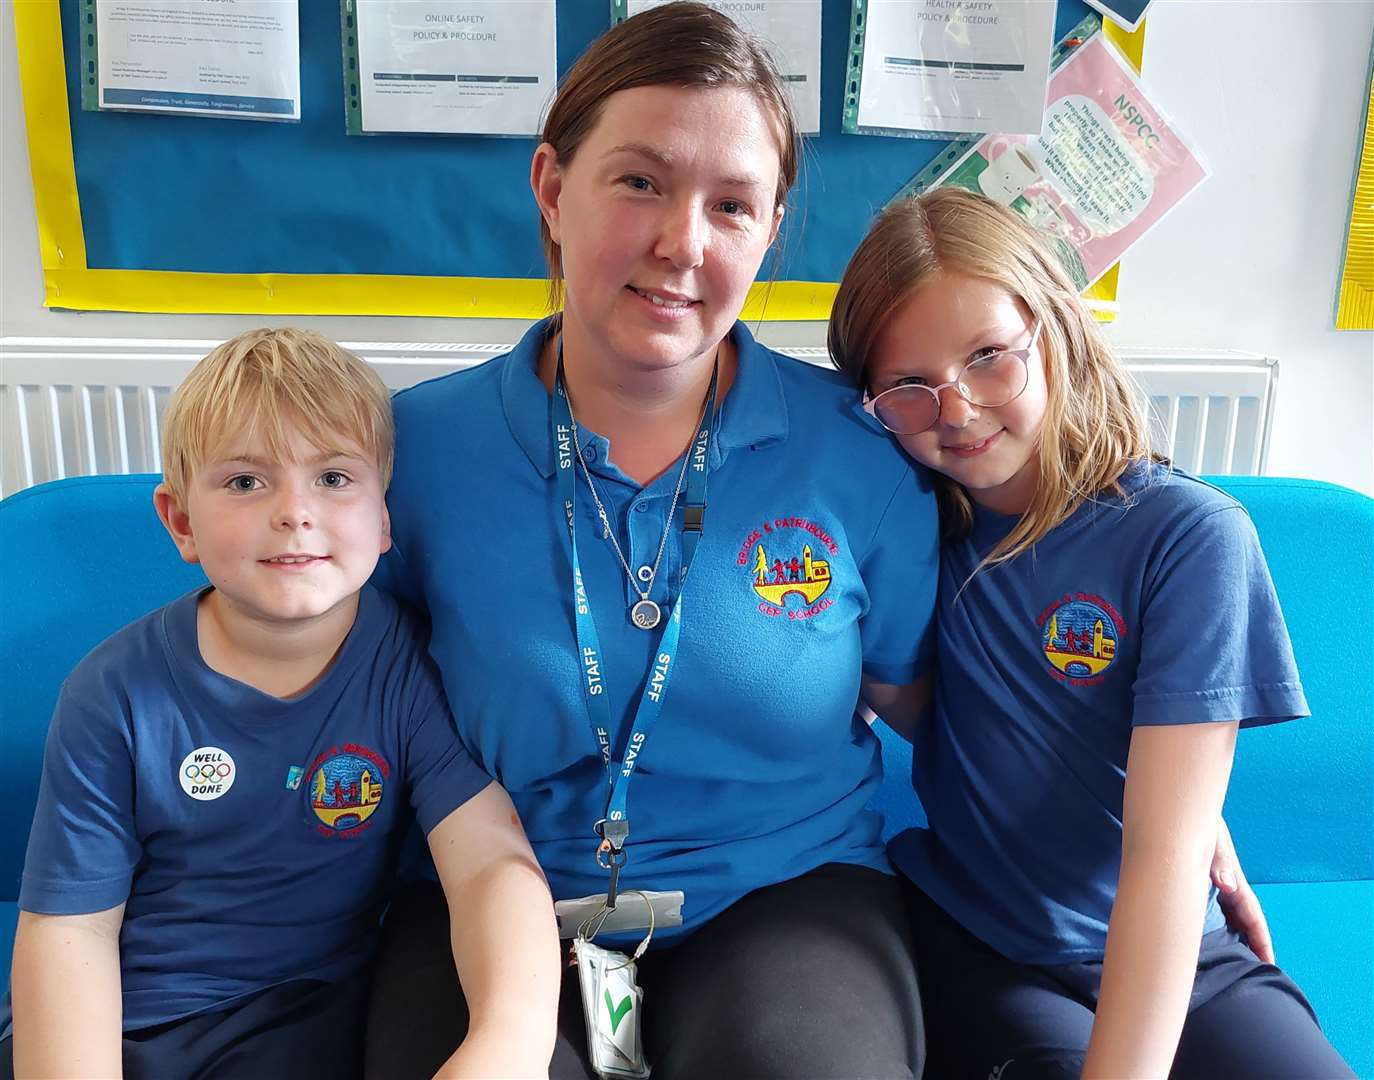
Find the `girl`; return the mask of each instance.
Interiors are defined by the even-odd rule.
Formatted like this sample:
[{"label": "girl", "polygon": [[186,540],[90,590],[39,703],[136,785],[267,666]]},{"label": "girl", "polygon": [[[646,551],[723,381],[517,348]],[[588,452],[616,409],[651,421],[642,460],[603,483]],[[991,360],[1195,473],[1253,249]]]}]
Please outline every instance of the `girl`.
[{"label": "girl", "polygon": [[938,474],[942,543],[935,712],[916,729],[913,773],[930,822],[893,840],[893,859],[909,879],[917,964],[924,986],[931,1075],[979,1078],[1193,1076],[1348,1076],[1298,988],[1226,927],[1207,880],[1238,727],[1285,721],[1308,712],[1275,594],[1250,519],[1235,500],[1151,454],[1131,386],[1051,253],[1015,214],[975,194],[944,188],[885,210],[850,262],[836,300],[828,341],[838,365],[866,390],[865,405],[915,459]]}]

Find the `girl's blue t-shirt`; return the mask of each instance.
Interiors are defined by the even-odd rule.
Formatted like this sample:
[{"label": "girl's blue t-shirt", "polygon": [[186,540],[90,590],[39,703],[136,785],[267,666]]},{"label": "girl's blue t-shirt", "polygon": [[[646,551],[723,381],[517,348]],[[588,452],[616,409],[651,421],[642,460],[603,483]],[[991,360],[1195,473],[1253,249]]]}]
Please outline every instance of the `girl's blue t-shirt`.
[{"label": "girl's blue t-shirt", "polygon": [[[1138,463],[1121,478],[1125,493],[1088,501],[1026,554],[974,574],[979,563],[1017,520],[977,509],[971,535],[942,547],[938,615],[938,673],[934,715],[919,731],[913,751],[913,781],[929,818],[929,828],[904,831],[889,846],[895,864],[974,935],[1017,963],[1052,964],[1102,958],[1120,868],[1125,767],[1135,726],[1239,721],[1244,728],[1308,715],[1286,627],[1253,525],[1243,507],[1226,493],[1187,474],[1155,463]],[[1212,894],[1204,929],[1224,925]]]},{"label": "girl's blue t-shirt", "polygon": [[[681,580],[681,499],[674,514],[651,596],[668,612],[681,603],[681,642],[658,720],[639,755],[628,793],[630,832],[621,889],[682,890],[684,929],[694,929],[748,892],[838,861],[889,871],[878,816],[866,807],[880,779],[879,741],[855,712],[861,671],[889,684],[913,682],[934,652],[931,628],[938,560],[935,501],[925,480],[858,408],[858,394],[837,375],[763,349],[739,325],[732,331],[740,362],[709,450],[707,504],[701,541],[684,586]],[[535,325],[511,354],[397,394],[397,459],[389,499],[395,551],[384,560],[382,581],[430,613],[432,645],[463,741],[509,792],[558,900],[603,893],[608,875],[596,863],[595,823],[607,813],[608,775],[590,724],[574,622],[574,591],[568,530],[557,483],[550,397],[535,367],[550,324]],[[659,636],[632,626],[627,613],[639,596],[617,560],[579,467],[575,511],[582,582],[601,646],[600,671],[610,703],[612,762],[619,764]],[[618,468],[606,439],[584,429],[580,445],[630,568],[652,568],[678,477],[676,465],[643,489]],[[655,942],[683,932],[659,928]]]}]

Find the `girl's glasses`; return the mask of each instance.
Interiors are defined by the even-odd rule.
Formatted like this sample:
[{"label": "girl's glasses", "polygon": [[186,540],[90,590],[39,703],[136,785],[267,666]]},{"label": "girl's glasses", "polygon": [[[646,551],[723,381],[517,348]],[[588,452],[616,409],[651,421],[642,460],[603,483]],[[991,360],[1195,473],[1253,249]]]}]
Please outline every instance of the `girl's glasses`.
[{"label": "girl's glasses", "polygon": [[952,387],[966,401],[977,407],[992,408],[1008,404],[1019,396],[1027,386],[1029,356],[1036,343],[1042,324],[1037,319],[1029,342],[1024,349],[1002,351],[972,360],[961,369],[955,380],[936,386],[906,383],[892,387],[872,397],[865,393],[863,408],[891,432],[900,435],[912,435],[924,432],[935,426],[941,411],[940,391]]}]

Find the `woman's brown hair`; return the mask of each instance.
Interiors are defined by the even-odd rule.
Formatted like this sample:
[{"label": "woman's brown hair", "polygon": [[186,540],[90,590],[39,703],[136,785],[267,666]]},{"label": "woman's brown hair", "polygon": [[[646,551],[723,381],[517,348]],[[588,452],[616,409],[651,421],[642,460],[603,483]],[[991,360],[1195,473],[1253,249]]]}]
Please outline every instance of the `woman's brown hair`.
[{"label": "woman's brown hair", "polygon": [[[1020,554],[1069,517],[1083,501],[1109,489],[1121,493],[1119,478],[1132,461],[1150,458],[1146,425],[1134,385],[1103,338],[1056,256],[1018,214],[980,195],[955,188],[942,188],[890,205],[878,217],[848,264],[833,307],[828,332],[829,351],[836,365],[864,388],[873,347],[887,320],[927,281],[945,271],[992,281],[1017,298],[1042,325],[1039,343],[1047,383],[1047,403],[1037,442],[1040,477],[1031,503],[1017,524],[980,565],[992,565]],[[972,523],[972,505],[966,490],[947,477],[936,476],[942,533],[947,539],[966,535]]]},{"label": "woman's brown hair", "polygon": [[[762,45],[726,16],[703,4],[681,0],[643,12],[612,28],[591,44],[568,71],[545,118],[541,140],[553,148],[559,166],[566,168],[598,121],[606,99],[620,91],[644,86],[737,87],[751,91],[773,123],[779,146],[779,173],[774,206],[782,204],[798,175],[800,148],[798,129],[786,87],[772,59]],[[550,303],[553,310],[563,306],[562,253],[541,216],[541,238],[551,279]]]}]

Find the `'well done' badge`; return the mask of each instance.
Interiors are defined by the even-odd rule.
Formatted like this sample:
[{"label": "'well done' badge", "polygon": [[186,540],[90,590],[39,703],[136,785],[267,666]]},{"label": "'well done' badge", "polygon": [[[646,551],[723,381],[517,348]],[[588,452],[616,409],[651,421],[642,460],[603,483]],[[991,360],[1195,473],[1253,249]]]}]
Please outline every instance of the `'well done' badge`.
[{"label": "'well done' badge", "polygon": [[232,786],[236,776],[236,769],[232,758],[225,750],[214,746],[206,746],[194,750],[183,759],[178,774],[181,785],[186,794],[199,801],[207,801],[217,799],[226,793]]}]

